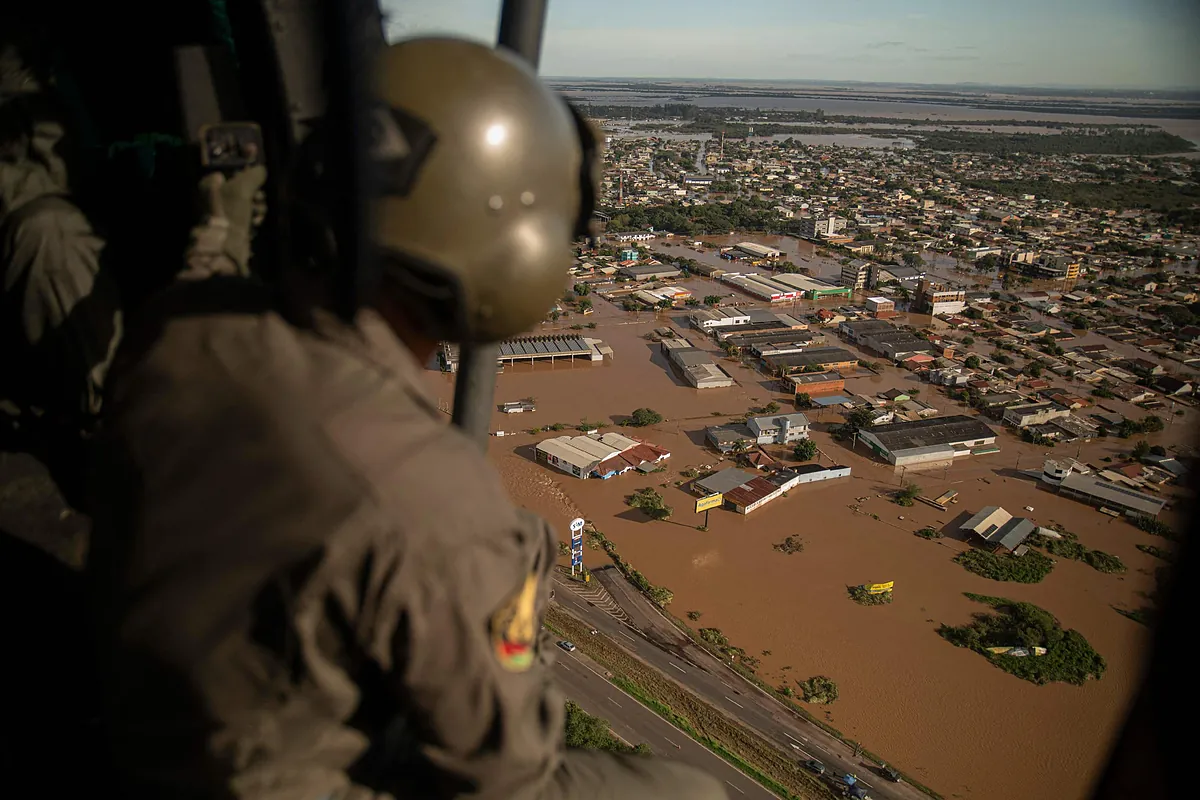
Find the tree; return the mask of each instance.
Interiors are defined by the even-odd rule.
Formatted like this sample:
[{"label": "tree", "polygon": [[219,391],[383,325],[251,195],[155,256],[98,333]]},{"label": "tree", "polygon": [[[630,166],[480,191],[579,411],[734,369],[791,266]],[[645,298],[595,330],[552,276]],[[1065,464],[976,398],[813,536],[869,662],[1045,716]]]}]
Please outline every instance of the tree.
[{"label": "tree", "polygon": [[902,256],[902,260],[905,266],[912,268],[919,268],[923,266],[923,260],[920,254],[915,252],[905,252]]},{"label": "tree", "polygon": [[581,312],[585,312],[593,308],[593,304],[591,300],[586,298],[579,300],[578,307]]},{"label": "tree", "polygon": [[965,336],[962,341],[964,345],[969,346],[973,345],[975,343],[975,339],[970,336]]},{"label": "tree", "polygon": [[590,749],[625,754],[649,755],[650,750],[646,744],[640,744],[635,747],[629,746],[613,735],[607,721],[601,718],[590,715],[573,702],[567,699],[566,704],[565,731],[565,743],[567,748],[578,749]]},{"label": "tree", "polygon": [[817,446],[813,440],[809,438],[804,438],[797,442],[793,449],[793,457],[799,461],[808,461],[814,458],[817,454],[818,450]]},{"label": "tree", "polygon": [[653,489],[648,487],[637,491],[627,499],[628,505],[640,510],[652,519],[657,520],[669,519],[672,513],[672,508],[665,504],[664,497]]},{"label": "tree", "polygon": [[703,301],[705,305],[710,306],[715,306],[719,304],[721,299],[718,295],[706,295]]},{"label": "tree", "polygon": [[1042,373],[1042,367],[1041,363],[1035,360],[1027,365],[1024,370],[1026,374],[1034,378],[1040,377]]},{"label": "tree", "polygon": [[634,410],[631,415],[631,419],[626,424],[633,427],[644,427],[657,424],[663,422],[663,417],[657,412],[652,409],[643,407]]},{"label": "tree", "polygon": [[1150,448],[1150,454],[1163,457],[1167,456],[1167,451],[1163,446],[1159,445],[1155,445]]},{"label": "tree", "polygon": [[763,413],[768,415],[777,413],[781,410],[781,406],[777,402],[771,401],[762,408]]},{"label": "tree", "polygon": [[1133,459],[1140,460],[1150,453],[1150,444],[1145,440],[1139,440],[1134,445],[1131,452]]},{"label": "tree", "polygon": [[590,294],[590,285],[582,283],[578,283],[574,285],[574,293],[578,296],[583,297]]},{"label": "tree", "polygon": [[976,355],[972,354],[965,359],[964,366],[971,369],[979,369],[981,365],[980,358]]},{"label": "tree", "polygon": [[922,488],[914,483],[906,483],[903,487],[894,494],[894,500],[898,505],[905,506],[912,506],[916,497],[922,493]]},{"label": "tree", "polygon": [[664,309],[670,309],[674,307],[674,304],[672,300],[665,298],[660,300],[655,304],[657,308]]},{"label": "tree", "polygon": [[810,395],[806,393],[798,393],[795,395],[794,402],[796,407],[804,409],[811,408],[813,404]]}]

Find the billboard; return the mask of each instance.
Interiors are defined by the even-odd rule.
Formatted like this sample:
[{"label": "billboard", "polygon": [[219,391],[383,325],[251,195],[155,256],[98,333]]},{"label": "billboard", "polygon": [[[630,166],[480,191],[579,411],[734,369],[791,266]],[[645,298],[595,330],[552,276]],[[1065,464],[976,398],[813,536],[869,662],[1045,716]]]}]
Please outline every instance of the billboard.
[{"label": "billboard", "polygon": [[885,583],[867,585],[868,593],[873,594],[878,594],[892,590],[894,582],[890,581]]},{"label": "billboard", "polygon": [[720,507],[723,503],[723,493],[716,493],[697,499],[695,505],[695,513],[699,513],[710,509]]}]

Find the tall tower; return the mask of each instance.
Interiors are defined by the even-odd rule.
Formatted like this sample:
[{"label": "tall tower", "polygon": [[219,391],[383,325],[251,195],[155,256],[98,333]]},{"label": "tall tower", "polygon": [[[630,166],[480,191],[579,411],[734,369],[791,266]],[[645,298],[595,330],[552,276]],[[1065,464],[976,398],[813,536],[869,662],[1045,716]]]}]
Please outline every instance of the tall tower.
[{"label": "tall tower", "polygon": [[723,157],[725,138],[725,131],[723,128],[721,134],[720,151],[720,155],[723,161]]}]

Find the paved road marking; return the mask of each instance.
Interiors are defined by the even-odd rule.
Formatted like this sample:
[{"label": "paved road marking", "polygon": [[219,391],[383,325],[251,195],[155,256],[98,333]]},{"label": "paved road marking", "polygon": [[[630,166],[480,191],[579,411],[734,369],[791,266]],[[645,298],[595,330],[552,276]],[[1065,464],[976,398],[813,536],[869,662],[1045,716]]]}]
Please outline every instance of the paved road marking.
[{"label": "paved road marking", "polygon": [[725,782],[740,793],[742,794],[746,793],[744,791],[734,784],[733,785],[730,781],[726,780]]},{"label": "paved road marking", "polygon": [[611,697],[606,698],[619,707],[621,707],[621,704],[616,701]]},{"label": "paved road marking", "polygon": [[727,696],[726,695],[724,699],[725,699],[734,705],[744,710],[744,707],[742,706],[738,703]]},{"label": "paved road marking", "polygon": [[795,742],[800,742],[807,743],[808,739],[801,737],[798,739],[784,731],[784,735],[788,738]]},{"label": "paved road marking", "polygon": [[828,754],[830,752],[815,742],[808,742],[811,746],[824,752]]},{"label": "paved road marking", "polygon": [[684,674],[687,674],[686,671],[672,663],[670,665],[675,669]]},{"label": "paved road marking", "polygon": [[677,749],[681,749],[679,745],[672,740],[667,737],[662,737],[671,744]]},{"label": "paved road marking", "polygon": [[635,643],[637,643],[637,639],[627,634],[622,631],[618,630],[617,633]]},{"label": "paved road marking", "polygon": [[571,671],[569,667],[568,667],[560,661],[558,662],[557,662],[559,666],[568,671]]},{"label": "paved road marking", "polygon": [[[582,666],[586,669],[591,672],[595,675],[603,680],[607,680],[602,674],[593,669],[585,663],[576,659],[578,664]],[[571,656],[575,657],[572,653]]]}]

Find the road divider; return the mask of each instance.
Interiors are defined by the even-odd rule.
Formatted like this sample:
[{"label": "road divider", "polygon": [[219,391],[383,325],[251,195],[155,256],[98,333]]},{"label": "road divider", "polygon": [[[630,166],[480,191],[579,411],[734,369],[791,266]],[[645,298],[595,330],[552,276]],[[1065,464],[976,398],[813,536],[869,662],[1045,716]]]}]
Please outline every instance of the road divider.
[{"label": "road divider", "polygon": [[815,800],[835,797],[829,787],[802,769],[797,761],[771,742],[632,655],[604,633],[590,634],[590,628],[566,612],[553,606],[547,610],[546,625],[566,639],[573,641],[580,650],[610,674],[613,684],[767,789],[788,800],[799,798]]}]

